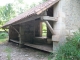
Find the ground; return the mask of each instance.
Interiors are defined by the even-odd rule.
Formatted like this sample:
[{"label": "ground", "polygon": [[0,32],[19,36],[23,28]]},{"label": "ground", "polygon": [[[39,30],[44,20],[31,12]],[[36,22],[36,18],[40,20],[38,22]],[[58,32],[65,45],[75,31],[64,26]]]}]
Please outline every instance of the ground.
[{"label": "ground", "polygon": [[48,58],[50,54],[50,53],[45,52],[38,50],[27,47],[25,48],[19,48],[17,44],[10,43],[6,42],[7,43],[0,44],[0,60],[50,60]]}]

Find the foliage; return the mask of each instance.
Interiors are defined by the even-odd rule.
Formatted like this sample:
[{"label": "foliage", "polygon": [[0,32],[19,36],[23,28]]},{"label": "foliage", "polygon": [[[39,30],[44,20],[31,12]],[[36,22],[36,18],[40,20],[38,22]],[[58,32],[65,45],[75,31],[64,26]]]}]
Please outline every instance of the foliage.
[{"label": "foliage", "polygon": [[75,34],[74,32],[74,36],[70,37],[67,38],[67,42],[62,46],[61,45],[58,51],[56,56],[56,60],[79,60],[80,58],[80,32],[76,32]]},{"label": "foliage", "polygon": [[8,34],[4,32],[3,32],[1,33],[0,34],[0,39],[4,39],[8,37]]},{"label": "foliage", "polygon": [[54,57],[53,53],[50,53],[49,57],[48,55],[48,60],[50,60],[54,58]]},{"label": "foliage", "polygon": [[30,8],[32,8],[36,6],[36,4],[34,3],[32,4],[31,4]]},{"label": "foliage", "polygon": [[[28,8],[28,5],[25,5],[23,1],[24,0],[14,0],[13,4],[13,8],[16,14],[16,16],[22,13],[26,10],[28,10],[25,8]],[[23,4],[24,4],[24,5],[23,6]],[[16,5],[17,5],[17,6],[16,7]]]},{"label": "foliage", "polygon": [[44,0],[42,1],[46,1],[48,0]]},{"label": "foliage", "polygon": [[47,34],[47,28],[46,23],[43,22],[42,25],[42,36],[45,36],[46,38]]},{"label": "foliage", "polygon": [[[2,25],[6,23],[8,21],[14,17],[18,15],[31,8],[36,6],[36,4],[34,2],[33,4],[29,6],[30,5],[24,4],[26,3],[22,1],[24,0],[14,0],[14,2],[12,3],[7,4],[4,6],[0,6],[0,24]],[[44,2],[48,0],[42,0]]]},{"label": "foliage", "polygon": [[8,39],[8,34],[6,32],[0,31],[0,44],[6,42]]},{"label": "foliage", "polygon": [[[23,1],[21,0],[15,0],[15,2],[13,3],[9,3],[4,6],[0,6],[0,25],[3,25],[4,24],[11,19],[20,14],[24,12],[25,9],[22,8],[20,4],[22,4]],[[17,4],[18,4],[18,5],[17,6]]]},{"label": "foliage", "polygon": [[15,16],[15,12],[12,7],[12,4],[7,4],[7,5],[0,7],[0,15],[1,19],[0,17],[0,23],[3,24]]},{"label": "foliage", "polygon": [[14,2],[12,3],[7,4],[4,6],[0,6],[0,25],[2,25],[6,23],[8,21],[18,15],[22,13],[30,8],[34,7],[35,6],[37,5],[34,3],[30,6],[26,4],[24,4],[23,0],[14,0]]}]

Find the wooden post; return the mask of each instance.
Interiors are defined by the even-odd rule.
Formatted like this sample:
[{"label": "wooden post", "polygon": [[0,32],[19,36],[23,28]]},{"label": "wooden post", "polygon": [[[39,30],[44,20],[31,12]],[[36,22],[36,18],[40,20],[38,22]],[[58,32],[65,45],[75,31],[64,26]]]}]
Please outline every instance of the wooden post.
[{"label": "wooden post", "polygon": [[40,22],[40,37],[42,37],[42,22]]},{"label": "wooden post", "polygon": [[49,29],[52,34],[53,36],[54,34],[54,33],[53,29],[49,23],[50,22],[46,21],[45,22],[47,25]]},{"label": "wooden post", "polygon": [[10,31],[11,27],[9,25],[9,38],[8,42],[12,42],[10,41],[11,35],[11,29]]},{"label": "wooden post", "polygon": [[19,28],[19,34],[20,32],[19,37],[19,47],[23,48],[24,46],[24,30],[21,24]]},{"label": "wooden post", "polygon": [[[51,39],[52,38],[52,34],[47,26],[47,38]],[[50,24],[53,29],[53,23],[55,22],[49,21],[48,21]]]}]

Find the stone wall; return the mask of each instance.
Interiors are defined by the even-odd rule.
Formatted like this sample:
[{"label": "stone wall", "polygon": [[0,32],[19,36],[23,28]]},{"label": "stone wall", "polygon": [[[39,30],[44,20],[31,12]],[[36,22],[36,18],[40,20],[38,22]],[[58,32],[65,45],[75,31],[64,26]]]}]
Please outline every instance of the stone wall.
[{"label": "stone wall", "polygon": [[74,30],[78,28],[79,26],[80,28],[80,0],[67,0],[63,1],[62,7],[62,11],[63,11],[65,16],[64,20],[66,21],[64,21],[66,24],[66,29]]},{"label": "stone wall", "polygon": [[[58,20],[54,25],[53,23],[54,28],[53,28],[55,33],[56,34],[52,36],[53,44],[53,50],[56,50],[58,48],[59,44],[64,44],[65,40],[66,42],[66,37],[69,35],[73,35],[73,32],[77,31],[80,26],[80,16],[79,18],[80,14],[80,0],[60,0],[60,2],[56,3],[54,6],[54,14],[53,12],[54,16],[54,17],[58,17],[57,21]],[[54,42],[55,40],[59,41],[59,43]]]},{"label": "stone wall", "polygon": [[[78,0],[72,0],[74,1],[70,0],[60,0],[60,2],[56,4],[55,3],[54,10],[54,14],[53,12],[54,16],[54,17],[58,17],[57,21],[58,20],[57,24],[56,22],[55,24],[54,27],[55,25],[54,30],[56,35],[66,35],[66,36],[69,35],[73,35],[72,32],[74,32],[78,30],[79,27],[80,29],[80,1]],[[63,33],[64,31],[64,34]]]}]

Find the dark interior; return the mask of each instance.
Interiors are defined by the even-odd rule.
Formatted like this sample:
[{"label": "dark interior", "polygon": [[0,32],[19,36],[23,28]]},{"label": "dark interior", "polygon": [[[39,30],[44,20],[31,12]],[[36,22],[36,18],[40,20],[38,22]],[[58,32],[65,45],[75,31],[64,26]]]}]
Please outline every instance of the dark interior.
[{"label": "dark interior", "polygon": [[[19,41],[19,34],[17,33],[17,31],[19,32],[19,25],[10,26],[10,28],[9,28],[9,39],[13,39],[13,40],[16,40]],[[17,29],[15,30],[15,29]],[[16,31],[16,30],[18,30]]]},{"label": "dark interior", "polygon": [[[53,17],[53,6],[49,8],[47,12],[47,15]],[[50,38],[51,40],[52,36],[52,35],[49,29],[47,27],[47,38]],[[52,27],[53,27],[53,22],[52,21],[48,21]]]}]

